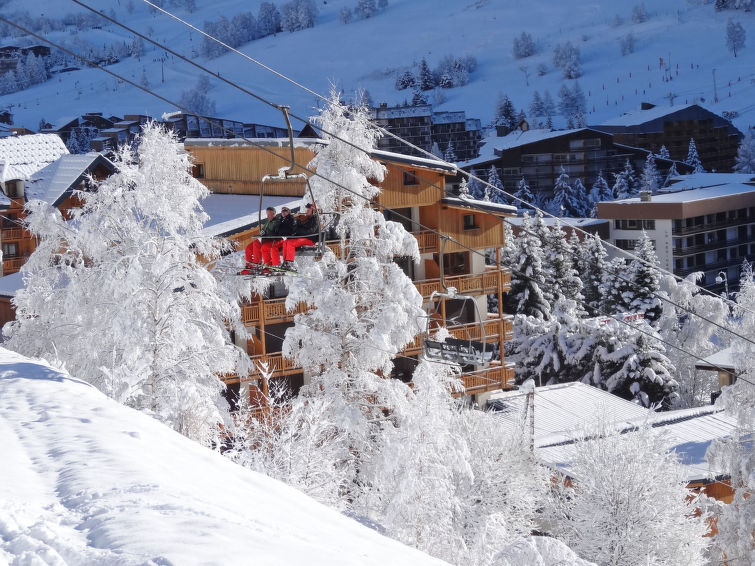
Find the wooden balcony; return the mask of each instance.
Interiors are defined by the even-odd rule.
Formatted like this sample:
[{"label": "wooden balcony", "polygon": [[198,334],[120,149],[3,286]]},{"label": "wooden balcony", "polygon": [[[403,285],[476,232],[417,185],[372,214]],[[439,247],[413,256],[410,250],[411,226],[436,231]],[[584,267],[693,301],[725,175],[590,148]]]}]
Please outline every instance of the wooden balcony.
[{"label": "wooden balcony", "polygon": [[503,365],[493,365],[484,369],[462,374],[462,379],[464,386],[464,391],[453,392],[453,396],[458,397],[502,389],[504,390],[511,389],[515,383],[514,369],[513,364],[507,363]]},{"label": "wooden balcony", "polygon": [[[497,342],[503,332],[504,340],[510,340],[513,334],[513,320],[510,316],[502,319],[498,318],[487,320],[483,325],[486,343]],[[469,340],[482,341],[482,335],[481,326],[478,322],[463,324],[447,328],[452,337],[464,340]],[[401,353],[409,356],[419,354],[422,349],[422,341],[425,336],[421,334],[416,336],[412,342]]]},{"label": "wooden balcony", "polygon": [[261,301],[256,301],[252,304],[246,305],[242,305],[242,322],[245,324],[255,324],[263,321],[268,324],[292,321],[295,314],[306,312],[308,309],[305,303],[299,303],[294,310],[287,312],[285,306],[286,298],[280,298]]},{"label": "wooden balcony", "polygon": [[[480,274],[473,274],[445,277],[445,283],[446,287],[455,287],[460,294],[471,295],[476,296],[497,293],[500,284],[502,292],[507,292],[510,288],[510,275],[508,271],[504,270],[490,270]],[[427,280],[415,281],[415,285],[420,292],[424,299],[428,299],[434,291],[443,292],[440,279],[429,279]]]},{"label": "wooden balcony", "polygon": [[3,241],[16,240],[20,240],[24,238],[28,235],[28,232],[22,228],[18,227],[16,228],[2,228],[0,233],[0,237]]},{"label": "wooden balcony", "polygon": [[[272,372],[270,377],[275,378],[297,373],[301,373],[302,369],[294,364],[292,360],[283,357],[281,353],[261,355],[250,356],[249,358],[255,366],[259,362],[266,362],[269,368]],[[249,381],[255,381],[261,377],[255,368],[251,373],[246,375],[230,374],[221,375],[221,379],[227,384],[236,383],[241,383]]]},{"label": "wooden balcony", "polygon": [[23,256],[6,257],[2,259],[3,270],[3,274],[5,275],[19,271],[22,266],[28,259],[28,254]]}]

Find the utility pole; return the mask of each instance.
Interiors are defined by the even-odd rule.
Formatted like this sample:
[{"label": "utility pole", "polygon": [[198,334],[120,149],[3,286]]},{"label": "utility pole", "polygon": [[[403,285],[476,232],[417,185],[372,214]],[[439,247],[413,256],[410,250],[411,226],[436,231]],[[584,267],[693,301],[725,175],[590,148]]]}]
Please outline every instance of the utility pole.
[{"label": "utility pole", "polygon": [[713,77],[714,95],[714,103],[716,103],[719,101],[717,93],[716,76],[716,70],[714,67],[712,70]]}]

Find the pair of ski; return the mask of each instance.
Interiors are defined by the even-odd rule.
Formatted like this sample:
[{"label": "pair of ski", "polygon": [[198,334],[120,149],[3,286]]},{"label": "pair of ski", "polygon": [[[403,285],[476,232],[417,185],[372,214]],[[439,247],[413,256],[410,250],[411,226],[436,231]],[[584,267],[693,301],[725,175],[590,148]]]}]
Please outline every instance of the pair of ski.
[{"label": "pair of ski", "polygon": [[254,278],[255,277],[278,277],[288,275],[299,276],[300,274],[296,271],[289,268],[286,268],[281,265],[274,266],[270,265],[265,265],[263,266],[255,266],[252,268],[246,268],[238,272],[237,275],[244,277]]}]

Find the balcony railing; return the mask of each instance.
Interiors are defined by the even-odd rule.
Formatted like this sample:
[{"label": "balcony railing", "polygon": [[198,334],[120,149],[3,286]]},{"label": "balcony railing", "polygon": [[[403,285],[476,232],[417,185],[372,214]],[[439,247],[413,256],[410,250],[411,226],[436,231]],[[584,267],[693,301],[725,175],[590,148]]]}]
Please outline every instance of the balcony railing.
[{"label": "balcony railing", "polygon": [[[498,289],[500,275],[501,281],[502,291],[507,291],[510,287],[510,274],[506,271],[491,270],[481,274],[473,274],[445,277],[445,283],[446,287],[455,287],[460,294],[475,295],[480,295],[496,293]],[[424,298],[429,298],[434,291],[442,292],[443,290],[440,279],[428,279],[430,280],[415,281],[415,285]]]},{"label": "balcony railing", "polygon": [[6,274],[13,271],[18,271],[28,259],[29,255],[25,255],[21,256],[4,257],[2,262],[3,268],[3,273]]},{"label": "balcony railing", "polygon": [[683,235],[692,233],[709,231],[727,227],[750,224],[755,222],[755,219],[749,218],[737,218],[731,219],[727,218],[726,220],[710,223],[697,224],[692,226],[672,227],[672,235]]},{"label": "balcony railing", "polygon": [[248,305],[242,305],[242,322],[245,324],[253,324],[263,320],[267,323],[272,324],[293,320],[295,314],[306,312],[308,308],[306,304],[300,303],[291,311],[287,313],[285,305],[286,298],[281,298],[254,302],[256,303]]},{"label": "balcony railing", "polygon": [[[483,324],[485,335],[486,343],[498,341],[500,336],[501,330],[504,334],[504,339],[511,339],[513,331],[513,324],[511,316],[501,319],[490,319]],[[481,324],[475,322],[452,326],[448,328],[450,336],[463,340],[473,340],[478,341],[482,340]],[[416,336],[412,342],[407,346],[402,353],[404,355],[414,355],[419,353],[422,349],[422,342],[425,335],[421,334]]]},{"label": "balcony railing", "polygon": [[24,239],[26,231],[22,228],[3,228],[0,232],[0,238],[3,240],[1,241],[16,240]]},{"label": "balcony railing", "polygon": [[458,391],[453,393],[453,397],[458,397],[502,389],[511,389],[515,383],[514,369],[513,364],[507,363],[503,365],[493,365],[484,369],[462,374],[462,380],[464,387],[464,391]]}]

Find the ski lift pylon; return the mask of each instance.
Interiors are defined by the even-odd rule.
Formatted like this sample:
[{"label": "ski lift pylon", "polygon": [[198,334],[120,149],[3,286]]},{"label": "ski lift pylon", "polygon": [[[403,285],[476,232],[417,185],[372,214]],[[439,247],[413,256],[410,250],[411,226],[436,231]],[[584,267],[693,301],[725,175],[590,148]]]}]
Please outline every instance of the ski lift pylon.
[{"label": "ski lift pylon", "polygon": [[[444,252],[447,236],[441,235],[441,249],[439,254],[440,284],[444,291],[433,291],[430,296],[423,342],[423,356],[430,360],[458,363],[460,365],[477,365],[486,366],[492,359],[495,352],[487,349],[485,327],[477,302],[473,296],[460,294],[455,287],[447,287],[445,283],[444,268]],[[473,306],[478,323],[480,340],[474,340],[466,328],[466,339],[453,337],[448,337],[443,341],[431,339],[432,322],[439,319],[443,319],[443,326],[448,327],[448,323],[452,321],[441,314],[440,305],[446,299],[462,300],[464,305],[470,302]]]}]

